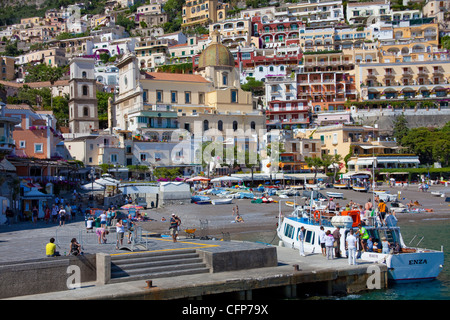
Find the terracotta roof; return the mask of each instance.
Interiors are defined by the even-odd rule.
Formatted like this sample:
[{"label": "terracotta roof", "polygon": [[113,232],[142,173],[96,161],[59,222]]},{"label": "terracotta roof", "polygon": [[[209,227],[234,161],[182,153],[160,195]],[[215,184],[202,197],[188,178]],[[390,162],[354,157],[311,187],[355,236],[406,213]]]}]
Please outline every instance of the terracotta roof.
[{"label": "terracotta roof", "polygon": [[29,105],[25,104],[18,104],[20,105],[12,104],[7,104],[6,106],[7,110],[12,109],[10,110],[15,109],[15,110],[20,109],[30,109],[30,110],[32,109]]},{"label": "terracotta roof", "polygon": [[176,44],[169,47],[170,48],[178,47],[182,47],[186,46],[187,48],[188,44],[186,43],[182,44]]},{"label": "terracotta roof", "polygon": [[[49,81],[41,82],[23,83],[19,83],[12,81],[6,81],[0,80],[0,84],[3,84],[4,86],[11,87],[20,88],[24,86],[25,85],[27,85],[32,88],[52,87],[51,83]],[[69,84],[69,80],[60,80],[55,82],[53,86],[68,86]]]},{"label": "terracotta roof", "polygon": [[146,72],[145,75],[145,79],[148,80],[166,81],[187,82],[194,82],[209,83],[209,81],[204,78],[200,75],[192,74],[179,74],[173,73],[153,72]]},{"label": "terracotta roof", "polygon": [[347,6],[354,7],[364,6],[377,5],[382,5],[387,3],[384,1],[375,1],[373,2],[364,2],[352,3],[348,3]]}]

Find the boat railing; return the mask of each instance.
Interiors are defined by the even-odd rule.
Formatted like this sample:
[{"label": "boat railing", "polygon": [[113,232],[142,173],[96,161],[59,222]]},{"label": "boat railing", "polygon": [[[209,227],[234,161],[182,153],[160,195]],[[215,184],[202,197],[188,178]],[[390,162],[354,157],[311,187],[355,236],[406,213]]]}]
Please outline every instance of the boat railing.
[{"label": "boat railing", "polygon": [[[410,246],[413,241],[418,237],[418,235],[414,235],[414,237],[409,241],[408,246]],[[415,246],[416,247],[418,247],[420,243],[421,243],[424,238],[424,236],[422,236],[422,237]]]}]

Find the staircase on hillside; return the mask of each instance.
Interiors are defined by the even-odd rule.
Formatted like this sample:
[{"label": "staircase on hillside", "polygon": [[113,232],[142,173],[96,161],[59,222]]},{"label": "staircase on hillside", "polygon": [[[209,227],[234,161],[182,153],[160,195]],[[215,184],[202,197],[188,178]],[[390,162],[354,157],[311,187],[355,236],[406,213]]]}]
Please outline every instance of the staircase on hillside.
[{"label": "staircase on hillside", "polygon": [[111,283],[140,280],[148,280],[156,278],[169,277],[191,274],[207,273],[211,272],[195,250],[182,250],[138,253],[119,255],[113,255],[111,258]]}]

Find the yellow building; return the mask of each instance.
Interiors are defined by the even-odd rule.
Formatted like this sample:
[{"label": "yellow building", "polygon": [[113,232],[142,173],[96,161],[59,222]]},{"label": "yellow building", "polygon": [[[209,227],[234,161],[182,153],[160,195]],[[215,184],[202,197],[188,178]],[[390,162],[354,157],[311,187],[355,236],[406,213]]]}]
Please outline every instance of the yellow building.
[{"label": "yellow building", "polygon": [[13,57],[4,56],[0,57],[0,65],[1,63],[0,70],[0,80],[13,80],[15,76],[15,58]]},{"label": "yellow building", "polygon": [[[348,155],[350,155],[347,162],[349,172],[365,171],[370,172],[375,162],[375,168],[401,168],[416,167],[419,163],[418,157],[413,154],[406,154],[398,152],[402,149],[395,141],[386,141],[386,139],[381,139],[378,128],[358,125],[339,124],[321,127],[307,132],[315,139],[320,139],[321,143],[321,154],[340,155],[343,159]],[[345,166],[341,166],[343,171],[346,171]],[[341,160],[342,164],[344,164],[344,160]]]},{"label": "yellow building", "polygon": [[225,130],[229,128],[235,130],[252,128],[256,130],[265,129],[265,116],[256,109],[251,92],[243,91],[240,87],[239,74],[235,66],[234,58],[229,49],[220,43],[220,36],[218,32],[214,32],[212,36],[212,43],[200,54],[197,74],[178,74],[154,72],[147,72],[139,75],[138,60],[132,55],[127,56],[117,64],[119,71],[119,87],[120,92],[115,102],[115,126],[128,130],[134,130],[137,126],[135,121],[131,122],[130,115],[133,110],[133,117],[143,117],[146,111],[161,108],[178,114],[179,128],[186,128],[190,131],[194,129],[194,122],[208,120],[201,127],[211,129]]},{"label": "yellow building", "polygon": [[218,0],[187,0],[185,4],[182,8],[182,15],[183,19],[182,28],[188,28],[195,27],[201,25],[207,25],[211,22],[213,23],[225,20],[227,11],[229,7],[229,3],[224,3]]},{"label": "yellow building", "polygon": [[[380,40],[380,63],[392,63],[418,61],[429,61],[435,59],[439,59],[442,50],[439,50],[439,28],[437,23],[420,23],[414,24],[415,20],[411,20],[408,26],[404,26],[400,23],[399,25],[393,27],[393,39],[385,40]],[[418,19],[420,22],[425,19]],[[433,19],[427,19],[431,21]]]},{"label": "yellow building", "polygon": [[450,56],[444,60],[422,61],[396,63],[364,64],[357,66],[356,81],[359,86],[361,101],[379,100],[430,99],[441,98],[445,98],[449,96],[448,90],[450,87]]}]

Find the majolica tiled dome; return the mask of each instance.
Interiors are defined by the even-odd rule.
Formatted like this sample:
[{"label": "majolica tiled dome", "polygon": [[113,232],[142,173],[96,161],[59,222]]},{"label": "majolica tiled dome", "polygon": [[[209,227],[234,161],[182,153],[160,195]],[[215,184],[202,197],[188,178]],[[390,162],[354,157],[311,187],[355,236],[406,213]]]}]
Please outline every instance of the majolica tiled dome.
[{"label": "majolica tiled dome", "polygon": [[225,66],[234,67],[235,65],[234,57],[228,48],[220,43],[219,42],[219,35],[216,31],[212,36],[212,42],[201,54],[199,58],[198,65],[199,70],[209,66]]}]

